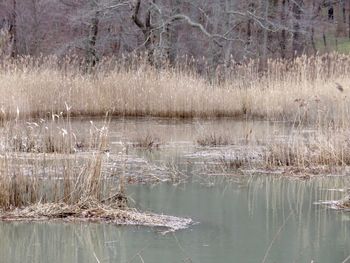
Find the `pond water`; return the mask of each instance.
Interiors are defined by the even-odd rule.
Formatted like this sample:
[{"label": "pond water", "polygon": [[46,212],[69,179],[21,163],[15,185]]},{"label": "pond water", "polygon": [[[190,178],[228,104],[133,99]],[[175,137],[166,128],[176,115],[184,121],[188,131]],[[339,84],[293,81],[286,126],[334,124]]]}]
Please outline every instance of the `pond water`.
[{"label": "pond water", "polygon": [[[46,222],[42,223],[28,223],[22,222],[8,223],[0,222],[0,262],[48,262],[52,263],[71,262],[149,262],[153,263],[168,262],[297,262],[343,262],[350,254],[350,213],[331,210],[313,203],[322,200],[340,199],[345,194],[332,189],[346,188],[350,180],[346,177],[330,177],[316,178],[308,181],[294,180],[275,175],[261,176],[256,175],[221,177],[204,177],[197,174],[198,166],[189,156],[199,149],[192,144],[198,133],[198,127],[218,127],[218,121],[208,121],[200,123],[157,120],[125,120],[111,123],[111,143],[117,146],[110,151],[118,151],[118,141],[127,140],[127,135],[157,131],[167,143],[167,147],[153,153],[135,150],[134,154],[152,163],[161,163],[171,159],[188,178],[186,182],[175,184],[170,182],[148,185],[129,185],[128,192],[132,205],[137,208],[154,212],[192,218],[197,223],[184,230],[163,234],[164,229],[131,226],[121,226],[102,224]],[[260,137],[275,131],[277,124],[235,122],[226,120],[220,127],[224,130],[232,130],[244,137],[247,129],[255,129]],[[279,134],[288,133],[288,129],[284,130],[278,129]]]}]

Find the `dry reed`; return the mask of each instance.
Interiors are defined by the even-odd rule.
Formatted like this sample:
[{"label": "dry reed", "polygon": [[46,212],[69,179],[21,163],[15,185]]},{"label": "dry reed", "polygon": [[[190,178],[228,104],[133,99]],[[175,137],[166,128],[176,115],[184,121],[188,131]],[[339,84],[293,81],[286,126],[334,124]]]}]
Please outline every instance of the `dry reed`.
[{"label": "dry reed", "polygon": [[38,220],[51,219],[82,220],[111,222],[119,224],[137,224],[155,226],[163,226],[174,230],[186,227],[192,220],[148,213],[142,213],[128,207],[125,189],[125,181],[121,179],[124,171],[119,171],[119,175],[116,179],[116,167],[113,171],[113,175],[107,172],[105,167],[106,151],[108,147],[108,120],[99,129],[92,122],[88,133],[81,135],[90,138],[82,144],[73,130],[69,117],[71,113],[65,112],[66,117],[59,115],[54,115],[49,119],[43,119],[37,122],[5,121],[0,129],[0,220]]},{"label": "dry reed", "polygon": [[107,134],[108,130],[106,126],[99,129],[90,140],[90,145],[94,144],[95,148],[90,147],[88,153],[81,157],[74,155],[74,150],[77,144],[74,140],[76,137],[70,127],[69,121],[58,129],[59,122],[53,118],[51,121],[43,121],[39,124],[26,123],[26,125],[15,123],[8,123],[1,129],[0,182],[0,207],[3,209],[26,206],[37,203],[53,203],[63,201],[68,204],[78,203],[87,198],[92,198],[100,202],[103,197],[105,190],[104,181],[105,177],[102,172],[101,168],[104,150],[107,146]]},{"label": "dry reed", "polygon": [[[346,166],[350,164],[350,146],[348,132],[349,114],[350,55],[331,54],[322,56],[296,58],[292,61],[270,60],[264,73],[259,72],[255,61],[225,69],[224,73],[218,72],[215,80],[211,82],[190,68],[182,67],[156,69],[139,60],[126,64],[117,65],[111,60],[102,61],[92,74],[83,74],[73,61],[53,58],[23,58],[13,61],[4,61],[0,67],[0,95],[3,99],[0,104],[1,143],[0,148],[0,206],[4,216],[17,215],[22,211],[24,217],[32,217],[33,213],[45,217],[95,217],[118,219],[123,214],[120,210],[127,210],[125,196],[119,194],[116,182],[107,177],[102,168],[107,148],[107,127],[90,131],[89,141],[80,140],[71,128],[69,119],[71,115],[104,116],[106,111],[125,116],[204,117],[234,116],[257,117],[272,120],[285,120],[300,124],[313,123],[321,127],[338,126],[345,130],[321,129],[312,137],[294,136],[285,141],[273,141],[264,148],[261,161],[266,167],[289,167],[308,168],[318,166]],[[222,145],[230,143],[225,139],[212,135],[197,142],[203,145]],[[241,168],[247,160],[236,159],[232,160],[222,159],[222,165],[226,170]],[[18,123],[22,117],[28,120],[34,117],[43,117],[43,124],[31,122],[23,128]],[[148,148],[156,145],[154,138],[145,137],[135,145]],[[88,151],[87,155],[76,155],[81,150]],[[52,119],[46,126],[47,116]],[[101,216],[101,211],[105,211],[105,217]],[[116,214],[110,215],[110,208]],[[48,158],[50,154],[55,158]]]},{"label": "dry reed", "polygon": [[[59,60],[53,57],[43,58],[23,58],[13,61],[4,61],[0,67],[0,96],[3,98],[0,105],[2,119],[19,114],[27,116],[47,116],[48,114],[65,112],[67,105],[71,107],[71,115],[104,115],[106,111],[113,111],[114,115],[133,116],[196,117],[243,116],[263,118],[273,120],[283,120],[303,122],[317,122],[321,116],[324,121],[344,122],[348,120],[350,75],[350,56],[336,54],[311,57],[300,57],[293,60],[269,60],[265,72],[259,72],[255,61],[248,62],[243,65],[234,65],[216,74],[216,80],[209,81],[190,67],[161,68],[157,69],[147,65],[142,59],[136,59],[128,63],[109,60],[102,61],[92,75],[83,74],[71,59]],[[340,83],[342,90],[338,89]]]},{"label": "dry reed", "polygon": [[286,166],[302,168],[318,167],[325,166],[329,168],[336,167],[345,167],[350,165],[350,134],[347,129],[343,130],[329,128],[329,129],[316,130],[311,134],[307,136],[300,134],[293,134],[284,140],[274,141],[267,145],[264,152],[264,158],[267,166],[272,167],[281,166],[286,167]]},{"label": "dry reed", "polygon": [[273,132],[265,138],[259,138],[248,140],[237,138],[233,146],[222,143],[215,143],[225,135],[226,131],[218,131],[212,136],[207,139],[200,142],[200,146],[220,146],[220,147],[208,149],[204,148],[195,153],[196,158],[201,157],[206,164],[205,169],[210,170],[210,174],[236,174],[246,170],[249,173],[256,171],[267,173],[276,172],[294,176],[296,175],[308,178],[315,175],[338,174],[346,174],[349,172],[350,158],[350,133],[347,126],[341,127],[332,125],[327,127],[306,128],[305,126],[291,126],[287,124],[289,132],[282,136],[276,136]]},{"label": "dry reed", "polygon": [[150,150],[157,149],[159,148],[161,144],[161,140],[157,137],[149,134],[147,134],[143,136],[134,137],[136,138],[132,139],[132,146],[138,148],[146,149]]},{"label": "dry reed", "polygon": [[232,145],[236,143],[232,136],[225,134],[221,134],[217,132],[213,132],[211,133],[204,133],[199,136],[196,140],[196,143],[201,146],[207,146],[212,147],[219,146]]}]

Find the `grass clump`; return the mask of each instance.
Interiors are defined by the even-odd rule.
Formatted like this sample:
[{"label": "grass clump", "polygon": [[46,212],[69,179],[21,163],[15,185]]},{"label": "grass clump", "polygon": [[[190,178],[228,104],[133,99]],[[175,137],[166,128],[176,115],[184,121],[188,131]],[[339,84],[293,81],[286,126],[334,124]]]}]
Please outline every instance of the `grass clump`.
[{"label": "grass clump", "polygon": [[300,134],[292,135],[284,141],[275,141],[266,146],[264,153],[264,157],[267,167],[292,167],[304,169],[307,168],[324,167],[333,168],[350,166],[350,147],[349,134],[348,130],[336,130],[332,128],[328,130],[318,130],[308,137],[302,136]]},{"label": "grass clump", "polygon": [[235,159],[224,157],[226,156],[222,156],[219,160],[219,166],[224,170],[237,170],[243,167],[243,166],[246,162],[246,160],[238,158],[239,157],[233,158]]},{"label": "grass clump", "polygon": [[0,132],[0,136],[2,136],[2,150],[9,152],[36,153],[52,153],[69,154],[77,152],[97,150],[99,146],[98,137],[99,129],[91,122],[88,132],[76,132],[71,126],[70,121],[61,114],[59,115],[54,114],[50,119],[41,119],[30,122],[22,121],[24,120],[9,121],[4,124]]},{"label": "grass clump", "polygon": [[[201,158],[205,160],[204,164],[210,170],[210,174],[235,174],[238,172],[248,172],[269,173],[273,172],[294,175],[305,175],[305,179],[308,175],[342,174],[348,174],[350,163],[350,132],[346,125],[342,127],[331,125],[327,128],[323,126],[316,128],[301,126],[291,126],[286,123],[288,132],[280,136],[276,136],[273,132],[265,138],[255,138],[248,141],[237,139],[235,144],[228,147],[224,147],[208,149],[203,149],[193,155],[197,158]],[[208,140],[200,144],[207,146],[217,146],[219,140],[215,137],[208,137],[215,142]]]},{"label": "grass clump", "polygon": [[211,147],[228,145],[232,144],[232,142],[227,136],[221,135],[214,133],[210,133],[212,134],[205,134],[199,137],[196,141],[198,145],[203,146],[209,146]]},{"label": "grass clump", "polygon": [[[45,134],[39,134],[27,136],[23,139],[19,133],[12,137],[14,132],[10,127],[15,127],[10,124],[3,132],[6,136],[0,138],[3,146],[1,150],[0,161],[0,207],[6,210],[31,205],[37,203],[54,203],[63,201],[68,204],[78,203],[87,198],[91,198],[100,202],[105,194],[106,187],[104,181],[105,177],[102,172],[103,150],[106,146],[107,142],[107,127],[102,127],[97,135],[98,147],[83,158],[80,156],[75,156],[71,150],[72,142],[71,143],[72,131],[67,131],[64,135],[60,134],[59,151],[53,150],[51,143],[48,148]],[[60,156],[55,156],[49,157],[45,154],[60,153]]]},{"label": "grass clump", "polygon": [[140,136],[134,139],[132,143],[132,146],[138,148],[146,149],[150,150],[155,149],[159,149],[160,145],[161,145],[161,141],[158,137],[150,135],[151,134],[147,134],[144,136]]}]

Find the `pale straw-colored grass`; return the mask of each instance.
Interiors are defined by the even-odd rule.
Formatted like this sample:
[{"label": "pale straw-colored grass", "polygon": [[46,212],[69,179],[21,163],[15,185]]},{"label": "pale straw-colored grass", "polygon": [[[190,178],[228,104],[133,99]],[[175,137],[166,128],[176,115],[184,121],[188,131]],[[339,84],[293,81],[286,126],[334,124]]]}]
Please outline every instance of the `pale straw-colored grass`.
[{"label": "pale straw-colored grass", "polygon": [[[63,219],[67,221],[95,221],[120,224],[130,224],[165,227],[170,231],[185,228],[191,223],[191,219],[179,218],[171,216],[140,212],[128,206],[124,174],[126,167],[125,162],[117,165],[112,157],[109,157],[108,140],[108,122],[107,118],[102,127],[96,127],[92,121],[90,129],[81,135],[72,128],[69,111],[63,114],[53,116],[49,119],[41,119],[28,122],[19,120],[3,121],[0,131],[0,220],[10,221],[23,220],[36,220]],[[82,135],[85,142],[80,141]]]},{"label": "pale straw-colored grass", "polygon": [[[197,74],[191,67],[161,68],[157,69],[135,59],[132,66],[122,63],[113,65],[111,59],[102,62],[93,74],[88,75],[81,72],[76,64],[67,60],[60,61],[54,58],[25,58],[11,62],[4,62],[0,69],[0,95],[2,99],[0,103],[1,115],[6,116],[19,114],[30,116],[45,116],[49,113],[60,113],[70,106],[72,115],[104,115],[107,110],[112,111],[114,115],[135,116],[194,117],[216,117],[221,116],[262,118],[272,120],[284,120],[302,122],[328,122],[332,121],[343,122],[348,121],[350,80],[350,56],[333,54],[313,57],[301,57],[292,61],[270,60],[265,72],[259,72],[254,61],[242,65],[229,67],[223,72],[218,72],[215,78],[209,81],[205,74]],[[343,90],[337,89],[339,83]]]},{"label": "pale straw-colored grass", "polygon": [[[31,205],[38,203],[51,203],[64,202],[68,204],[75,204],[89,198],[100,202],[114,190],[110,187],[106,187],[106,175],[102,169],[102,164],[105,158],[104,153],[107,146],[107,139],[108,127],[104,126],[97,130],[91,127],[90,147],[85,148],[85,153],[76,151],[75,136],[72,129],[68,128],[57,120],[51,119],[36,125],[37,130],[31,128],[33,124],[23,124],[6,122],[4,127],[0,129],[0,209],[9,209]],[[23,132],[25,128],[32,131]],[[61,125],[60,129],[56,125]]]}]

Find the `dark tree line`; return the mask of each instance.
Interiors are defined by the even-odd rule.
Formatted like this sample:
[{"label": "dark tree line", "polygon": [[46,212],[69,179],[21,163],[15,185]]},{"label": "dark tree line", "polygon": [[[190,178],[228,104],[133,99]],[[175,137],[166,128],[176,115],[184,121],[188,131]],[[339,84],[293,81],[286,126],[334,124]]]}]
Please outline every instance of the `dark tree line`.
[{"label": "dark tree line", "polygon": [[112,55],[118,57],[126,54],[147,52],[149,63],[172,63],[184,56],[197,59],[205,58],[208,64],[217,67],[227,65],[233,61],[239,62],[246,59],[260,59],[262,65],[270,58],[288,58],[303,54],[315,54],[319,49],[330,50],[329,39],[338,39],[350,38],[350,0],[176,0],[4,0],[0,3],[0,45],[2,57],[15,57],[19,55],[29,55],[33,56],[53,54],[60,56],[74,54],[83,58],[92,67],[103,57]]}]

